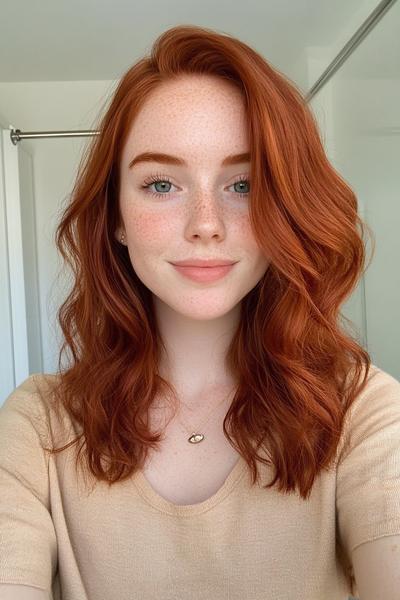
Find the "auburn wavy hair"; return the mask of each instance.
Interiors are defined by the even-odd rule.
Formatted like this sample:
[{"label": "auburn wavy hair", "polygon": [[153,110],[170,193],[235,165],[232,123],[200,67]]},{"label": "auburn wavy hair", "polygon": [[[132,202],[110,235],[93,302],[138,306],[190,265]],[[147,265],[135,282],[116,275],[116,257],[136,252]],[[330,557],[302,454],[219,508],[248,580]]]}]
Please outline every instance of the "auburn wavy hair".
[{"label": "auburn wavy hair", "polygon": [[[298,491],[303,500],[308,498],[318,472],[333,466],[345,421],[346,412],[366,384],[371,362],[370,356],[344,326],[353,324],[339,312],[342,303],[351,295],[365,269],[364,231],[373,232],[358,216],[357,196],[328,160],[320,138],[317,122],[299,88],[249,46],[227,34],[191,25],[171,27],[156,39],[149,54],[135,63],[120,80],[103,117],[99,118],[99,132],[84,152],[68,205],[64,208],[55,234],[56,246],[73,273],[73,286],[57,315],[64,336],[52,391],[55,408],[64,407],[70,417],[82,427],[81,434],[62,448],[46,448],[51,453],[60,452],[82,439],[75,465],[83,456],[93,477],[111,484],[124,480],[143,467],[149,448],[156,449],[163,432],[151,433],[147,414],[157,393],[174,399],[174,387],[157,373],[162,343],[153,313],[152,294],[134,272],[126,246],[119,243],[113,234],[121,222],[119,210],[119,161],[130,127],[146,99],[159,84],[184,76],[205,74],[229,81],[241,91],[245,105],[251,157],[249,215],[255,239],[271,262],[261,281],[241,300],[241,319],[227,354],[227,363],[239,382],[223,425],[224,435],[248,463],[254,485],[259,479],[257,461],[274,465],[275,475],[268,488],[278,483],[279,492]],[[70,352],[66,367],[62,365],[62,356]],[[267,460],[258,453],[259,448],[267,450]]]}]

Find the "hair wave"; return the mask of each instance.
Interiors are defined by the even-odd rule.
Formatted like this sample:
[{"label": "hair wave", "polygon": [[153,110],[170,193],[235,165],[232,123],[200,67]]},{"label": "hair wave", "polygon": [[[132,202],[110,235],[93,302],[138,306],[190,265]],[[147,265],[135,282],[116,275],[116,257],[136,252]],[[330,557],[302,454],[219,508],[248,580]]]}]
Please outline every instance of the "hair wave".
[{"label": "hair wave", "polygon": [[[359,218],[356,194],[327,160],[315,118],[298,88],[251,47],[228,35],[189,24],[169,29],[156,39],[149,55],[139,60],[123,76],[100,123],[99,132],[82,158],[69,204],[65,209],[55,235],[56,246],[74,274],[73,287],[57,314],[64,338],[53,388],[55,406],[63,407],[82,428],[82,433],[63,448],[46,449],[55,454],[82,440],[77,463],[84,445],[88,468],[95,478],[112,484],[129,477],[143,465],[149,449],[156,448],[163,432],[152,435],[148,425],[148,411],[157,393],[174,396],[173,386],[157,373],[162,343],[154,317],[151,291],[138,278],[129,259],[128,249],[115,239],[114,232],[120,223],[118,170],[121,154],[132,122],[149,94],[161,83],[183,76],[210,75],[229,81],[241,91],[245,104],[251,156],[251,191],[249,201],[249,216],[256,241],[271,261],[263,278],[242,300],[240,322],[226,357],[230,368],[240,381],[223,423],[224,435],[248,463],[254,484],[258,480],[257,461],[274,465],[276,475],[268,487],[278,484],[278,490],[287,493],[297,488],[302,498],[307,500],[318,472],[329,468],[335,459],[348,408],[365,386],[372,359],[344,326],[340,307],[353,291],[365,269],[364,231],[371,229]],[[70,351],[68,367],[62,367],[62,355]],[[267,450],[268,460],[257,453],[260,448]]]}]

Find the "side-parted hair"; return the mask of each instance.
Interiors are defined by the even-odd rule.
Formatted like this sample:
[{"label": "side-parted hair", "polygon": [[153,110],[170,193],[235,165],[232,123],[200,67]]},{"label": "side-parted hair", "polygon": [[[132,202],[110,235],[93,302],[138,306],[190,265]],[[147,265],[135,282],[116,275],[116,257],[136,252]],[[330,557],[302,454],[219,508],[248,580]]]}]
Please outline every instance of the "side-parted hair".
[{"label": "side-parted hair", "polygon": [[[119,243],[114,234],[121,221],[119,209],[119,170],[121,154],[132,124],[145,101],[160,84],[188,76],[208,76],[224,79],[241,91],[245,106],[251,157],[249,215],[254,237],[270,263],[261,281],[242,299],[240,322],[227,353],[226,363],[239,382],[223,424],[224,435],[248,463],[254,485],[259,479],[257,461],[274,466],[274,478],[265,488],[278,484],[278,490],[284,493],[297,490],[307,500],[318,472],[334,466],[348,408],[366,385],[372,359],[351,334],[352,323],[339,312],[342,304],[351,295],[365,270],[364,230],[373,236],[371,229],[359,218],[357,197],[326,157],[315,118],[302,94],[293,83],[248,45],[226,34],[188,24],[171,28],[157,38],[149,55],[139,60],[123,75],[100,122],[99,132],[83,156],[68,206],[64,210],[55,234],[56,246],[73,273],[73,287],[57,314],[64,337],[52,389],[55,408],[63,408],[81,428],[81,434],[63,447],[47,449],[51,453],[60,452],[82,439],[75,465],[83,455],[94,478],[112,484],[126,479],[143,467],[149,448],[156,449],[163,432],[151,433],[147,413],[157,394],[174,398],[174,387],[157,373],[163,342],[156,326],[151,292],[139,279],[132,266],[127,247]],[[70,355],[66,366],[62,366],[62,355],[68,348]],[[269,458],[257,454],[260,447]]]}]

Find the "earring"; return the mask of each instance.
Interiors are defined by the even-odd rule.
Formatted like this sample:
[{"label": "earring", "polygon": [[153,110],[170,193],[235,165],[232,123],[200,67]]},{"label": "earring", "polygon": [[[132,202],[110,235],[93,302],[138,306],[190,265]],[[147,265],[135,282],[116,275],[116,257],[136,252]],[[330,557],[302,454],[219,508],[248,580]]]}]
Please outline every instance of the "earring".
[{"label": "earring", "polygon": [[125,242],[125,236],[123,232],[120,237],[120,241],[123,245]]}]

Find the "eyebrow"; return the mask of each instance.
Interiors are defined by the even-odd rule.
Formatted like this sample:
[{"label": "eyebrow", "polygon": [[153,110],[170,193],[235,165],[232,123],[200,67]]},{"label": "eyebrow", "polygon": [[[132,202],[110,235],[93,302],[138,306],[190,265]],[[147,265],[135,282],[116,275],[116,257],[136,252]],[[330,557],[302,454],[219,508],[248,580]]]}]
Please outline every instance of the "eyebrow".
[{"label": "eyebrow", "polygon": [[[179,166],[187,166],[187,163],[181,158],[167,154],[156,152],[145,152],[136,156],[129,164],[129,169],[141,162],[154,162]],[[241,163],[250,162],[250,153],[245,153],[227,156],[221,163],[222,167],[239,164]]]}]

